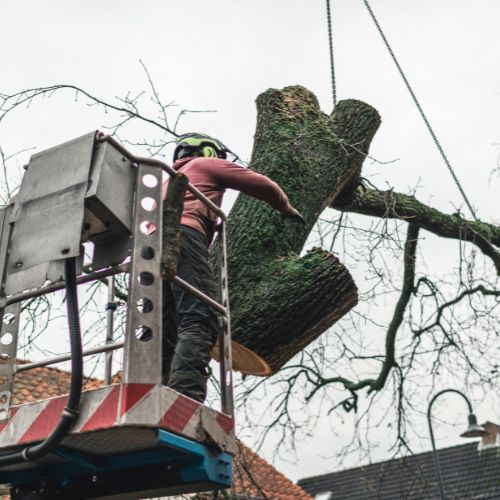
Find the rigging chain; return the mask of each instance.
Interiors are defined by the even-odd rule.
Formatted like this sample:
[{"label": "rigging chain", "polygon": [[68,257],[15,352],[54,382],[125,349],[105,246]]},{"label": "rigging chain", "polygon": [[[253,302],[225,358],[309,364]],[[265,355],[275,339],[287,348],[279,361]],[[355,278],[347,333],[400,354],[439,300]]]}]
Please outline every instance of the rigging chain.
[{"label": "rigging chain", "polygon": [[331,76],[332,93],[333,107],[335,107],[337,103],[336,89],[335,72],[334,62],[333,45],[332,23],[331,16],[331,11],[330,0],[326,0],[327,18],[328,27],[329,47],[330,58]]},{"label": "rigging chain", "polygon": [[374,13],[369,4],[368,0],[363,0],[364,3],[382,39],[398,70],[423,120],[451,175],[467,206],[476,221],[478,221],[478,218],[467,197],[453,169],[451,164],[442,147],[428,120],[417,98],[398,61]]}]

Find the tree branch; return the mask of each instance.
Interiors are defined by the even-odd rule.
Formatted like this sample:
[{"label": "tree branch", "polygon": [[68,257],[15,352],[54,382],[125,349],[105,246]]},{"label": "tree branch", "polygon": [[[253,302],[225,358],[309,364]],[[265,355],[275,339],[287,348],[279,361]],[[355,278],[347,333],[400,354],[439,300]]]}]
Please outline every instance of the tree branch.
[{"label": "tree branch", "polygon": [[351,392],[354,402],[346,406],[346,401],[342,404],[347,410],[356,408],[357,395],[354,393],[362,388],[369,387],[369,393],[381,390],[385,384],[392,368],[396,366],[395,349],[395,345],[397,333],[403,321],[405,311],[414,289],[416,252],[418,239],[419,226],[417,224],[409,223],[404,252],[404,267],[403,284],[400,296],[396,305],[395,310],[387,331],[385,346],[385,354],[381,371],[376,379],[365,379],[355,382],[349,380],[343,377],[323,378],[318,373],[318,381],[315,382],[315,387],[311,393],[307,396],[306,400],[310,400],[319,389],[327,385],[335,383],[339,383],[343,384],[345,388]]},{"label": "tree branch", "polygon": [[464,290],[454,298],[444,303],[437,307],[435,320],[424,327],[412,330],[416,338],[417,337],[437,326],[441,326],[441,319],[444,312],[461,301],[463,299],[479,292],[485,296],[500,297],[500,290],[490,290],[482,285],[479,285],[473,288]]},{"label": "tree branch", "polygon": [[131,100],[118,99],[125,103],[125,106],[118,106],[103,100],[74,85],[62,84],[51,85],[51,86],[29,89],[20,91],[13,94],[0,94],[0,99],[1,103],[0,108],[0,121],[11,111],[15,108],[24,104],[29,105],[37,97],[45,95],[50,95],[59,90],[68,89],[84,95],[94,103],[125,114],[128,121],[132,118],[136,118],[151,124],[176,137],[179,135],[172,129],[158,121],[140,114]]},{"label": "tree branch", "polygon": [[484,254],[492,259],[498,274],[500,277],[500,254],[494,246],[500,246],[500,227],[495,225],[479,221],[471,221],[464,219],[458,214],[445,214],[436,209],[422,203],[413,196],[403,194],[392,191],[381,191],[373,189],[367,189],[359,185],[350,197],[343,196],[334,200],[330,207],[346,212],[351,212],[385,218],[395,218],[416,224],[421,228],[443,237],[467,241],[476,245]]}]

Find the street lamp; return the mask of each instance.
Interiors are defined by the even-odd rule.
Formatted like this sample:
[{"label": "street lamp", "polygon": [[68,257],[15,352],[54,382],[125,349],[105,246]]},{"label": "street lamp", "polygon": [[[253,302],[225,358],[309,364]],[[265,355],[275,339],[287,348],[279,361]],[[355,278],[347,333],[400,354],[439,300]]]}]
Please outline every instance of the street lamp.
[{"label": "street lamp", "polygon": [[461,392],[455,389],[446,389],[436,393],[429,403],[427,413],[427,417],[430,435],[431,439],[435,473],[439,488],[440,496],[442,500],[446,500],[441,474],[439,461],[436,448],[435,443],[431,420],[431,409],[433,404],[438,397],[445,393],[452,392],[461,396],[467,403],[469,412],[468,419],[468,425],[465,431],[459,436],[466,438],[472,438],[481,437],[487,434],[486,429],[482,426],[478,425],[476,416],[473,412],[471,403],[467,397]]}]

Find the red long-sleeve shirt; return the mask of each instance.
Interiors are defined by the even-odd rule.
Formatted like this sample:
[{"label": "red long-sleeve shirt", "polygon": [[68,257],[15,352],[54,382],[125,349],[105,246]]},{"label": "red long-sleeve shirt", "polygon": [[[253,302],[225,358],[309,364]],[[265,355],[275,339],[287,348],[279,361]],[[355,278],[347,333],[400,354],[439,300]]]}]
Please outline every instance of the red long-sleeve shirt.
[{"label": "red long-sleeve shirt", "polygon": [[[224,192],[228,187],[266,202],[281,213],[286,213],[292,209],[287,196],[277,183],[265,176],[226,160],[217,158],[187,157],[176,161],[173,166],[176,171],[181,172],[187,176],[190,182],[217,206],[221,205]],[[181,219],[181,224],[191,227],[206,234],[210,242],[217,215],[188,191],[185,196],[183,213]],[[163,196],[166,196],[166,182],[163,187]]]}]

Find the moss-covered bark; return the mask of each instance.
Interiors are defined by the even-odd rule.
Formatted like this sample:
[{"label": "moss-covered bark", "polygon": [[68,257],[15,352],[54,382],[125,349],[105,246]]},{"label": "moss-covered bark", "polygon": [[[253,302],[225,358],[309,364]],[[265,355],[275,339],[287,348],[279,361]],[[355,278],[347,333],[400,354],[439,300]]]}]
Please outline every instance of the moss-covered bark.
[{"label": "moss-covered bark", "polygon": [[228,229],[229,275],[233,333],[234,339],[263,358],[274,372],[354,306],[357,301],[357,289],[349,273],[337,259],[326,251],[316,249],[301,258],[297,257],[319,215],[347,186],[357,184],[364,156],[380,121],[378,113],[365,103],[349,100],[340,102],[331,117],[322,113],[314,95],[302,87],[289,87],[282,90],[270,89],[257,98],[258,117],[251,167],[279,183],[288,195],[292,203],[305,217],[306,225],[281,219],[280,215],[266,204],[245,196],[240,196],[230,214]]},{"label": "moss-covered bark", "polygon": [[180,248],[180,222],[184,204],[184,198],[189,179],[183,173],[178,173],[170,179],[168,186],[167,196],[163,204],[162,251],[161,264],[162,262],[162,274],[163,278],[175,276],[176,272]]}]

